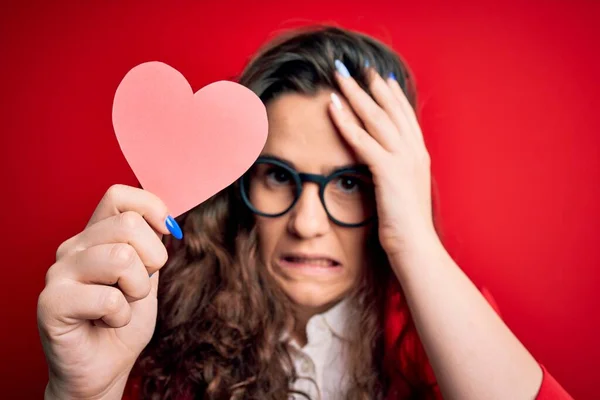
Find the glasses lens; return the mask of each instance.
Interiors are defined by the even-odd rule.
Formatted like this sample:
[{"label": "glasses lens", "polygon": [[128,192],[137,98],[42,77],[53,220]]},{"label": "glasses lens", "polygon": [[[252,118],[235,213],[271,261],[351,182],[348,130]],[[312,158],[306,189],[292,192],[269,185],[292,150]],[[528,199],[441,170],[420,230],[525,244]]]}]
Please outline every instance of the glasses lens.
[{"label": "glasses lens", "polygon": [[276,215],[285,212],[294,202],[297,192],[297,184],[291,171],[285,168],[275,164],[267,162],[255,164],[247,173],[245,179],[245,191],[250,203],[254,209],[260,213],[268,215]]},{"label": "glasses lens", "polygon": [[365,174],[350,172],[336,176],[326,184],[324,195],[325,206],[334,219],[345,224],[359,224],[366,221],[374,215],[375,211],[375,195],[373,182],[371,177]]}]

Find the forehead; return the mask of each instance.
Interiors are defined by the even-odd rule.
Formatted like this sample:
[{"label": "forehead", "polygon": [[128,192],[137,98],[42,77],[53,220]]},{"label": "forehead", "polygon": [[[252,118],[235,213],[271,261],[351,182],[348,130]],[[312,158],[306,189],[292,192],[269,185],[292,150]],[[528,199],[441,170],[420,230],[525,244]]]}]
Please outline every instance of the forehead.
[{"label": "forehead", "polygon": [[294,164],[297,169],[307,172],[322,173],[342,165],[356,164],[357,160],[354,153],[337,130],[329,115],[328,108],[331,91],[322,90],[315,95],[308,95],[296,93],[283,94],[276,98],[267,105],[267,111],[269,123],[269,134],[263,153],[277,156]]}]

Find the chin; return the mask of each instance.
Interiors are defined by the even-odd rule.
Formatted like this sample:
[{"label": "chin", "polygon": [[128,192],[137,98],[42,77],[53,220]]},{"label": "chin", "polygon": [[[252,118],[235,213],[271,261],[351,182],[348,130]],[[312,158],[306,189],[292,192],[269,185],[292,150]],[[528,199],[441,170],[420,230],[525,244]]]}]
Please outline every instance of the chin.
[{"label": "chin", "polygon": [[284,291],[293,303],[297,306],[308,309],[320,310],[325,309],[341,300],[348,291],[330,288],[326,288],[321,285],[310,283],[286,282],[281,285]]}]

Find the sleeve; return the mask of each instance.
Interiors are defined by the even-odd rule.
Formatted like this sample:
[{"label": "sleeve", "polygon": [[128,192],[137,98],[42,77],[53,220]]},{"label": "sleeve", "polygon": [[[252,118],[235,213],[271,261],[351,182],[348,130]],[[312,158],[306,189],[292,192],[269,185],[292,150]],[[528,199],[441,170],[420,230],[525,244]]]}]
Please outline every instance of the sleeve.
[{"label": "sleeve", "polygon": [[[543,373],[543,377],[541,385],[535,400],[574,400],[566,391],[552,376],[547,370],[543,364],[539,364]],[[490,292],[487,288],[484,287],[480,289],[483,295],[490,304],[497,314],[501,316],[498,306]]]},{"label": "sleeve", "polygon": [[543,381],[537,396],[536,395],[536,400],[574,400],[566,391],[548,372],[544,365],[540,364],[543,372]]},{"label": "sleeve", "polygon": [[139,391],[140,385],[140,381],[139,377],[130,375],[125,388],[122,398],[122,400],[137,400],[141,399]]},{"label": "sleeve", "polygon": [[[403,298],[401,290],[395,285],[391,285],[388,290],[385,314],[385,342],[386,354],[384,362],[384,367],[390,378],[391,384],[387,399],[393,399],[406,398],[411,396],[429,400],[444,400],[436,381],[435,376],[413,322],[407,305]],[[574,400],[550,374],[544,365],[540,364],[543,374],[542,382],[535,400]],[[479,289],[484,297],[496,312],[501,316],[497,303],[487,288],[483,287]]]},{"label": "sleeve", "polygon": [[387,288],[384,323],[384,345],[385,349],[384,364],[384,370],[390,382],[390,386],[385,398],[389,400],[416,398],[423,400],[443,400],[438,384],[415,327],[406,302],[398,283],[395,279]]}]

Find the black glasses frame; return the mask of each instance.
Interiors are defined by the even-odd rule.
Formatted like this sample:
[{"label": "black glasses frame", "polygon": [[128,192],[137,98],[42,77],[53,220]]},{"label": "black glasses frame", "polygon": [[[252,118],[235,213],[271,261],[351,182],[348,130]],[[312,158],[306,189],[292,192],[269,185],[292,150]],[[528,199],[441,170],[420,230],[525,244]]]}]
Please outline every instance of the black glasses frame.
[{"label": "black glasses frame", "polygon": [[298,172],[288,164],[276,158],[264,156],[258,158],[254,164],[273,164],[289,172],[296,185],[296,191],[294,200],[288,208],[281,212],[274,214],[263,213],[255,208],[251,203],[246,193],[246,184],[245,182],[246,174],[239,179],[240,194],[245,205],[254,213],[258,215],[271,218],[275,218],[284,215],[292,209],[300,198],[303,188],[303,184],[306,182],[316,183],[319,187],[319,198],[328,217],[331,221],[340,226],[347,227],[358,227],[366,225],[375,219],[376,215],[371,216],[364,221],[359,223],[353,223],[351,224],[340,221],[333,217],[327,208],[325,201],[325,189],[327,184],[334,179],[342,175],[349,173],[358,173],[371,177],[371,173],[366,165],[340,169],[327,176],[316,174]]}]

